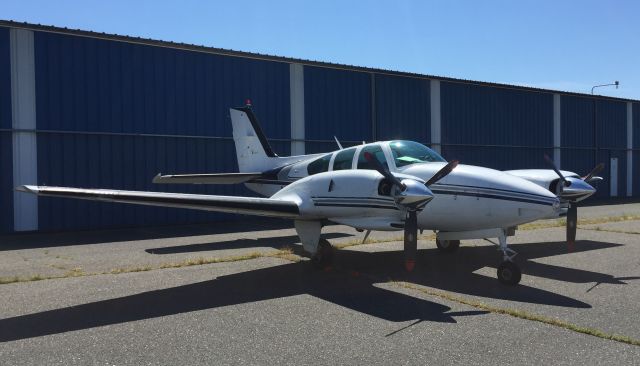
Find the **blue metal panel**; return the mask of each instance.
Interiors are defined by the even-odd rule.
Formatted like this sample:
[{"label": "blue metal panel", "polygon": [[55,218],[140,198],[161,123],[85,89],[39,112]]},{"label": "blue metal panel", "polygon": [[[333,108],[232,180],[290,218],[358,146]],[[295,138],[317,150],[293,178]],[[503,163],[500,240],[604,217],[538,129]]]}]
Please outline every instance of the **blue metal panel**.
[{"label": "blue metal panel", "polygon": [[305,66],[304,71],[305,97],[305,134],[307,140],[332,140],[335,134],[340,140],[353,141],[372,140],[371,90],[371,74],[315,67]]},{"label": "blue metal panel", "polygon": [[549,148],[523,148],[492,146],[475,146],[445,145],[442,149],[442,154],[445,159],[450,160],[459,160],[462,164],[476,165],[501,170],[540,168],[549,168],[544,162],[544,154],[552,155],[553,150]]},{"label": "blue metal panel", "polygon": [[633,137],[633,146],[634,150],[633,155],[633,197],[640,197],[640,103],[633,103],[632,108]]},{"label": "blue metal panel", "polygon": [[[593,98],[569,96],[564,95],[561,98],[561,133],[562,159],[561,168],[565,170],[572,171],[582,175],[587,173],[597,164],[595,159],[593,147],[595,146],[594,114],[596,106]],[[598,187],[598,195],[609,194],[608,180]],[[609,169],[608,162],[605,162],[606,166],[602,173]]]},{"label": "blue metal panel", "polygon": [[626,196],[626,147],[627,143],[626,139],[627,131],[626,103],[599,99],[596,103],[596,120],[597,132],[596,143],[599,149],[597,162],[604,162],[607,167],[601,175],[605,179],[602,185],[606,189],[599,189],[595,197],[603,198],[610,196],[611,173],[610,166],[611,158],[617,158],[618,162],[617,191],[618,196],[622,197]]},{"label": "blue metal panel", "polygon": [[[166,137],[148,137],[66,134],[39,134],[38,139],[38,155],[49,157],[38,161],[39,179],[42,184],[61,186],[95,187],[132,190],[165,191],[204,194],[239,195],[250,195],[243,186],[185,185],[155,185],[150,180],[159,172],[185,173],[190,172],[223,172],[238,171],[234,155],[228,152],[234,150],[233,140],[201,139]],[[187,210],[127,205],[42,197],[39,201],[39,221],[41,230],[61,230],[99,228],[123,226],[191,223],[234,219],[238,216]],[[233,158],[225,159],[213,159],[220,156]]]},{"label": "blue metal panel", "polygon": [[[549,94],[494,88],[483,86],[445,82],[441,82],[441,103],[443,156],[447,159],[460,159],[462,163],[474,164],[499,169],[544,168],[543,151],[552,146],[553,136],[553,97]],[[497,145],[499,146],[465,146],[463,145]],[[504,148],[498,145],[512,145]]]},{"label": "blue metal panel", "polygon": [[231,128],[228,119],[228,107],[242,105],[247,98],[251,98],[268,138],[290,139],[289,70],[288,64],[216,55],[50,33],[36,32],[35,37],[38,128],[46,130],[87,131],[218,136],[231,136]]},{"label": "blue metal panel", "polygon": [[552,94],[530,92],[508,89],[495,88],[484,86],[446,82],[441,83],[442,144],[472,144],[511,145],[545,147],[551,147],[553,140],[553,98]]},{"label": "blue metal panel", "polygon": [[0,129],[8,129],[12,127],[11,116],[11,82],[10,59],[10,47],[9,28],[0,28]]},{"label": "blue metal panel", "polygon": [[627,110],[625,102],[605,100],[599,99],[596,105],[597,128],[598,132],[597,137],[597,146],[600,148],[626,148],[627,140]]},{"label": "blue metal panel", "polygon": [[[246,98],[251,98],[256,112],[268,137],[283,140],[290,139],[289,66],[285,64],[87,38],[35,32],[37,121],[38,130],[82,131],[78,133],[39,133],[38,138],[38,165],[40,182],[51,185],[234,195],[251,195],[243,186],[153,185],[150,180],[158,173],[176,173],[233,172],[238,171],[228,112],[228,107],[242,105]],[[184,210],[44,198],[39,201],[39,222],[42,230],[58,230],[201,222],[234,219],[238,216]],[[282,156],[290,154],[290,143],[286,141],[272,141],[273,149]],[[221,139],[191,138],[166,135],[215,136]],[[165,136],[136,136],[130,134],[152,134]],[[130,135],[111,135],[102,133],[122,133]]]},{"label": "blue metal panel", "polygon": [[640,197],[640,150],[635,150],[633,153],[633,188],[632,192],[634,197]]},{"label": "blue metal panel", "polygon": [[633,144],[634,149],[640,149],[640,103],[632,103],[632,112]]},{"label": "blue metal panel", "polygon": [[[13,191],[12,136],[10,132],[0,132],[0,173],[0,216],[0,233],[7,233],[13,231]],[[9,28],[0,28],[0,129],[10,129],[12,124],[11,119],[11,93],[10,70],[10,51]]]},{"label": "blue metal panel", "polygon": [[[594,99],[590,98],[563,95],[561,98],[561,146],[571,148],[580,147],[588,147],[590,148],[594,146],[594,114],[595,106]],[[565,160],[563,155],[563,162]]]},{"label": "blue metal panel", "polygon": [[375,75],[376,136],[377,140],[407,139],[424,143],[430,143],[430,86],[428,80],[412,78],[381,75]]}]

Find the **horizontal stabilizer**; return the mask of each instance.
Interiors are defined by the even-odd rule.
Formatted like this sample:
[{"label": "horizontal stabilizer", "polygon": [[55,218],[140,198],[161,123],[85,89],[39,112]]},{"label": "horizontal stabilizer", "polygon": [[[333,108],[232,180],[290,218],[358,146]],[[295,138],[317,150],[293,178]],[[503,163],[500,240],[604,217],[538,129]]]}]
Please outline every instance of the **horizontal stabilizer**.
[{"label": "horizontal stabilizer", "polygon": [[96,189],[89,189],[62,187],[32,186],[25,185],[15,188],[19,191],[44,196],[62,197],[89,200],[169,207],[252,215],[272,217],[297,218],[299,214],[299,208],[296,202],[276,199],[266,198],[208,195],[174,193]]},{"label": "horizontal stabilizer", "polygon": [[263,173],[214,173],[212,174],[194,174],[172,175],[163,175],[159,174],[153,179],[153,183],[162,184],[237,184],[246,182],[256,178],[262,177]]}]

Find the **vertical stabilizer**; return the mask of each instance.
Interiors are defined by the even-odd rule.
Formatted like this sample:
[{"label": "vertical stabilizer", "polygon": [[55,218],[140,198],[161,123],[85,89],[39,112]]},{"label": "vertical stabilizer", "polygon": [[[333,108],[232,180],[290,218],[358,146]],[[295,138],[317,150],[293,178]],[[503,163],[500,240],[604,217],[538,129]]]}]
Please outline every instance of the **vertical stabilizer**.
[{"label": "vertical stabilizer", "polygon": [[266,138],[250,106],[238,108],[230,108],[230,114],[233,130],[233,136],[236,148],[239,170],[243,172],[262,171],[271,165],[270,158],[277,158]]}]

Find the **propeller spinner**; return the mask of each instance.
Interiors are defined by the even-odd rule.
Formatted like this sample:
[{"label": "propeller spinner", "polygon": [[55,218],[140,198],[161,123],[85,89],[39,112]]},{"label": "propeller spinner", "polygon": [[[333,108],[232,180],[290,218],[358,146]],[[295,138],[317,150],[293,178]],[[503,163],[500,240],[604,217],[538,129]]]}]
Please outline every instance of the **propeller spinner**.
[{"label": "propeller spinner", "polygon": [[545,159],[559,177],[560,179],[556,188],[556,195],[562,200],[569,203],[569,206],[566,219],[567,220],[566,229],[566,239],[569,252],[574,249],[577,227],[577,214],[578,202],[583,200],[593,195],[596,191],[589,183],[595,181],[603,180],[601,177],[596,176],[604,167],[603,163],[598,164],[590,173],[585,176],[580,178],[570,177],[564,177],[549,157],[545,154]]},{"label": "propeller spinner", "polygon": [[396,187],[395,203],[406,210],[406,215],[404,229],[404,241],[405,267],[407,271],[412,271],[415,266],[415,260],[417,252],[417,237],[418,233],[417,216],[417,212],[421,211],[427,203],[433,199],[434,195],[428,187],[446,176],[458,165],[458,161],[451,161],[441,169],[431,178],[424,185],[421,180],[417,179],[406,178],[401,180],[396,177],[369,152],[365,152],[364,156],[368,163]]}]

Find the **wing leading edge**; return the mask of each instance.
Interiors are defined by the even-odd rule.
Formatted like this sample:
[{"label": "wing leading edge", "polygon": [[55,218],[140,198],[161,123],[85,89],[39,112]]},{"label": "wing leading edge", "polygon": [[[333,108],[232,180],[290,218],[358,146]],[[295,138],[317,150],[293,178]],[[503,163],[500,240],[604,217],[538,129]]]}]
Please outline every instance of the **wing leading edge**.
[{"label": "wing leading edge", "polygon": [[63,197],[90,200],[179,208],[253,215],[272,217],[297,218],[300,214],[297,202],[265,198],[207,195],[172,193],[116,190],[37,186],[24,185],[16,189],[20,191],[45,196]]}]

